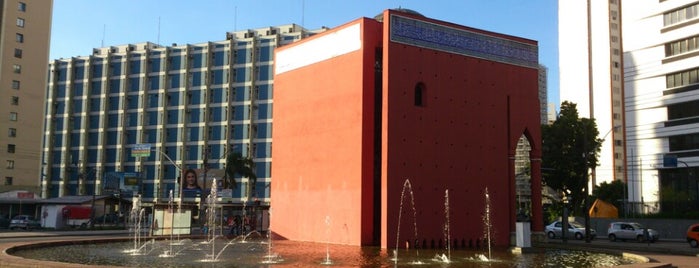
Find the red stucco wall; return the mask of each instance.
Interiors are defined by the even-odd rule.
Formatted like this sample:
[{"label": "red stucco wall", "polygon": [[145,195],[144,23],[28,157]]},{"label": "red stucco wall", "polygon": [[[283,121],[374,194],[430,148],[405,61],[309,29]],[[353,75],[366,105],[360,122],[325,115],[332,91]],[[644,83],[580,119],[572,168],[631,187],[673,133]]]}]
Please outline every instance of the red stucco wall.
[{"label": "red stucco wall", "polygon": [[[275,76],[273,137],[274,141],[272,152],[273,162],[272,172],[273,180],[271,193],[272,205],[271,227],[273,232],[288,239],[304,241],[328,241],[332,243],[360,245],[371,242],[371,218],[362,218],[363,214],[372,215],[371,196],[363,196],[363,193],[371,192],[372,156],[365,154],[372,146],[373,98],[371,93],[364,92],[363,88],[373,85],[373,49],[361,50],[355,51]],[[381,26],[374,20],[360,19],[328,32],[330,34],[359,23],[361,27],[363,47],[375,47],[380,37]],[[282,48],[276,52],[309,42],[314,42],[318,38],[314,37],[297,44]]]},{"label": "red stucco wall", "polygon": [[[379,244],[388,249],[403,244],[405,240],[424,242],[437,244],[444,239],[446,196],[448,191],[449,221],[452,240],[474,243],[483,236],[484,192],[486,187],[490,194],[494,240],[497,245],[508,245],[515,219],[513,159],[518,138],[524,134],[531,139],[533,203],[540,204],[540,174],[538,170],[540,154],[540,136],[537,69],[508,64],[392,42],[388,37],[391,11],[385,11],[383,24],[372,19],[362,18],[304,41],[277,49],[276,56],[286,50],[361,23],[361,49],[283,73],[275,75],[271,207],[271,228],[274,233],[287,239],[358,245]],[[378,47],[382,52],[382,82],[379,114],[374,114],[374,56]],[[380,178],[374,178],[374,131],[380,131]],[[414,87],[419,82],[425,85],[424,106],[414,105]],[[542,230],[540,206],[535,205],[533,231]],[[420,17],[428,22],[464,29],[469,28]],[[490,33],[494,35],[536,45],[534,41]],[[380,194],[374,195],[374,179],[380,180]],[[380,130],[374,129],[374,118],[381,118]],[[407,179],[412,191],[402,191]],[[413,15],[401,13],[405,17],[418,18]],[[375,210],[379,210],[379,218],[374,217]],[[401,211],[401,196],[404,204]]]}]

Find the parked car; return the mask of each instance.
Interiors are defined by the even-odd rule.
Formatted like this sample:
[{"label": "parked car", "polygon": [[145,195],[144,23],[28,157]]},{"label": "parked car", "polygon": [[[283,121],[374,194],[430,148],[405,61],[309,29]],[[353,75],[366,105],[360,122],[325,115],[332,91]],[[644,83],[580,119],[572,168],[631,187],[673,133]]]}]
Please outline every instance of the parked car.
[{"label": "parked car", "polygon": [[40,222],[31,216],[27,215],[18,215],[14,217],[13,217],[9,225],[9,229],[15,229],[19,228],[27,230],[27,229],[31,229],[40,228],[41,226]]},{"label": "parked car", "polygon": [[[581,240],[585,238],[585,228],[582,224],[575,222],[568,222],[568,229],[567,234],[568,234],[567,238],[573,237],[576,239]],[[545,227],[545,231],[547,235],[550,239],[558,238],[563,236],[562,231],[563,221],[555,221]],[[596,235],[596,231],[590,227],[590,238],[593,239]]]},{"label": "parked car", "polygon": [[646,228],[642,225],[638,223],[634,222],[613,222],[609,224],[607,235],[610,241],[614,241],[619,240],[623,241],[628,240],[635,240],[641,242],[647,241],[652,242],[656,242],[659,238],[659,234],[655,229]]},{"label": "parked car", "polygon": [[697,223],[689,226],[686,233],[686,237],[687,241],[692,248],[696,248],[699,247],[699,223]]},{"label": "parked car", "polygon": [[10,219],[5,215],[0,215],[0,228],[4,229],[8,228],[10,223]]},{"label": "parked car", "polygon": [[94,218],[94,225],[107,224],[114,224],[123,223],[123,217],[118,217],[116,213],[109,213]]}]

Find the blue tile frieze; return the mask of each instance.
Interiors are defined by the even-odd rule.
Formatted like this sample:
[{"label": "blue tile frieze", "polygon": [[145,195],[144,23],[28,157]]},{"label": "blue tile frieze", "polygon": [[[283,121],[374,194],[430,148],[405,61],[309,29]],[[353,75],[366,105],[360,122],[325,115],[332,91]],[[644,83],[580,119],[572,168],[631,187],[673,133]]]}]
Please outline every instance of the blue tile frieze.
[{"label": "blue tile frieze", "polygon": [[395,15],[391,16],[390,38],[392,42],[407,44],[442,51],[522,66],[534,68],[538,68],[538,46],[497,37],[422,21],[403,17]]}]

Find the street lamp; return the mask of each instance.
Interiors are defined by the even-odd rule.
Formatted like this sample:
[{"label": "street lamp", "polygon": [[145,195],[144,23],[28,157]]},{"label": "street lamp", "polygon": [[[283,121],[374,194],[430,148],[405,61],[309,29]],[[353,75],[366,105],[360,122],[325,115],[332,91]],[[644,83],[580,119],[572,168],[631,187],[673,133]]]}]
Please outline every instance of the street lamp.
[{"label": "street lamp", "polygon": [[564,192],[564,194],[562,198],[563,207],[562,224],[562,240],[564,243],[567,242],[568,230],[568,224],[569,226],[568,219],[568,201],[567,197]]}]

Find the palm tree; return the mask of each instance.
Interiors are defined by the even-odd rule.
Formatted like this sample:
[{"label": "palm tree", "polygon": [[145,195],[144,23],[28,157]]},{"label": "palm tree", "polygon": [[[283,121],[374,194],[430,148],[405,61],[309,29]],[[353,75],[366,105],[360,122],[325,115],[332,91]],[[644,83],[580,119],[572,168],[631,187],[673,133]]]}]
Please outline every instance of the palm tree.
[{"label": "palm tree", "polygon": [[224,181],[224,188],[231,189],[237,189],[237,183],[235,179],[235,173],[249,178],[251,186],[250,188],[250,192],[254,192],[254,188],[257,181],[257,178],[254,172],[254,163],[252,159],[247,157],[243,157],[241,153],[237,152],[232,152],[227,155],[226,159],[226,163]]}]

